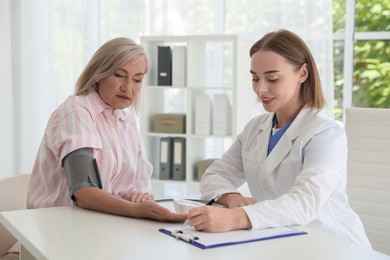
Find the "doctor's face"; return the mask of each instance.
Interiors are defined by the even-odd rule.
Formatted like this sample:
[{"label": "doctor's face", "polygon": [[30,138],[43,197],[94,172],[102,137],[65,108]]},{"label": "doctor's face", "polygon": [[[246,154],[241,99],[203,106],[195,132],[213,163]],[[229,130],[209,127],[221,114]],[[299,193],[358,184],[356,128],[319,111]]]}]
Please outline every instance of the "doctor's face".
[{"label": "doctor's face", "polygon": [[133,103],[139,92],[141,88],[146,69],[146,61],[143,56],[135,61],[128,62],[116,69],[113,74],[104,78],[99,81],[98,93],[105,103],[110,106],[114,109],[123,109],[128,107]]},{"label": "doctor's face", "polygon": [[259,50],[252,55],[251,60],[251,68],[250,72],[252,76],[252,86],[259,99],[262,103],[265,110],[269,112],[284,112],[288,113],[299,110],[303,106],[303,101],[300,95],[300,90],[301,84],[307,77],[307,69],[305,64],[300,68],[297,69],[295,65],[291,64],[286,58],[272,51],[266,50]]}]

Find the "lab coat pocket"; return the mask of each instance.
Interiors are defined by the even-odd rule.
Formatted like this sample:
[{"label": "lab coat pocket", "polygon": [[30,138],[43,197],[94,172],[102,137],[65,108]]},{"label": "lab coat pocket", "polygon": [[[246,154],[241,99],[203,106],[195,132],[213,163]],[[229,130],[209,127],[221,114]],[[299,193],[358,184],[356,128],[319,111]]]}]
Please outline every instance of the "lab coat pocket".
[{"label": "lab coat pocket", "polygon": [[256,162],[258,161],[257,154],[255,152],[251,152],[250,154],[250,152],[242,151],[242,157],[244,161],[248,160],[249,161],[256,161]]},{"label": "lab coat pocket", "polygon": [[247,175],[249,173],[257,173],[259,169],[259,161],[257,155],[257,153],[255,152],[250,153],[245,151],[242,151],[242,157],[244,173]]}]

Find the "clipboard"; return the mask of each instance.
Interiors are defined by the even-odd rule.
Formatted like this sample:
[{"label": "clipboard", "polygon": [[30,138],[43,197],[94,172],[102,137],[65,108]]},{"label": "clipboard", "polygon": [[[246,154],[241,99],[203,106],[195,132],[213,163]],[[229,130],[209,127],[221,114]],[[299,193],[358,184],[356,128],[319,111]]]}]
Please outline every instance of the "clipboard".
[{"label": "clipboard", "polygon": [[182,229],[181,225],[176,227],[164,228],[159,229],[159,231],[170,236],[188,243],[202,249],[207,249],[233,245],[253,242],[274,239],[307,234],[307,232],[296,229],[292,227],[283,227],[269,228],[254,230],[236,230],[220,233],[210,233],[197,231],[192,227],[187,226]]}]

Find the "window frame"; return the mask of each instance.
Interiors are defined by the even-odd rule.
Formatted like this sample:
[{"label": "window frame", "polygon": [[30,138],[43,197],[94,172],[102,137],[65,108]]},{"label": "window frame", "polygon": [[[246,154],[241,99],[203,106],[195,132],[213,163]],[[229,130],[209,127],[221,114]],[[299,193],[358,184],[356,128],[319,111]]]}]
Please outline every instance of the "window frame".
[{"label": "window frame", "polygon": [[345,0],[346,2],[345,33],[333,33],[333,41],[344,41],[343,69],[343,73],[344,81],[342,93],[343,97],[342,102],[342,110],[343,108],[342,120],[345,121],[345,110],[352,106],[353,94],[353,79],[354,67],[353,67],[355,55],[354,54],[354,48],[357,41],[362,40],[390,40],[390,32],[386,31],[380,31],[358,32],[357,33],[355,25],[356,17],[355,9],[356,7],[356,0]]}]

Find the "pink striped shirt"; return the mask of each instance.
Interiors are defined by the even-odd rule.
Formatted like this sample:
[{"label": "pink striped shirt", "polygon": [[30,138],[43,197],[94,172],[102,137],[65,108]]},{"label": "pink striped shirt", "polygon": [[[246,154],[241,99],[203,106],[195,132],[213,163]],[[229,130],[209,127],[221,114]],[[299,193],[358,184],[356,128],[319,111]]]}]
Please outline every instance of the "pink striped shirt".
[{"label": "pink striped shirt", "polygon": [[134,117],[126,110],[114,110],[101,99],[98,93],[94,91],[85,96],[71,96],[54,111],[49,121],[42,140],[33,169],[28,191],[27,202],[28,208],[37,208],[67,205],[72,205],[67,182],[61,162],[66,155],[75,150],[82,148],[89,147],[94,149],[94,156],[97,161],[104,190],[115,195],[125,198],[134,191],[150,192],[151,188],[150,179],[152,172],[152,166],[147,158]]}]

